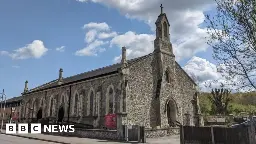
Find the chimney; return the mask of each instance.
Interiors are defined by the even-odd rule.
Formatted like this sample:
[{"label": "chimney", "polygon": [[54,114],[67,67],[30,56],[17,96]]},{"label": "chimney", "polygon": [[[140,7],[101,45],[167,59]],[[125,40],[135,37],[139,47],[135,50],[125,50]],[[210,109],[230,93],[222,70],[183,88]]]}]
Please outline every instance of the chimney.
[{"label": "chimney", "polygon": [[124,68],[127,64],[126,55],[126,47],[122,47],[122,58],[121,63]]},{"label": "chimney", "polygon": [[59,71],[59,76],[58,83],[61,84],[63,79],[62,75],[63,73],[63,69],[61,67]]},{"label": "chimney", "polygon": [[28,92],[28,81],[26,79],[25,84],[24,93]]}]

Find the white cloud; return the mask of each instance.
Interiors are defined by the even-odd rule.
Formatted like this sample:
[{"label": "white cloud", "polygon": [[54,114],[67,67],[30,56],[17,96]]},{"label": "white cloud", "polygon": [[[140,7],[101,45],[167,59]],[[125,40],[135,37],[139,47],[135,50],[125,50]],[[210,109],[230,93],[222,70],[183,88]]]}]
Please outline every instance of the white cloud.
[{"label": "white cloud", "polygon": [[80,56],[97,56],[98,53],[101,52],[105,51],[105,48],[100,47],[102,46],[108,43],[109,42],[95,40],[95,41],[91,43],[86,47],[80,50],[76,51],[75,55]]},{"label": "white cloud", "polygon": [[211,63],[205,59],[198,57],[195,56],[191,58],[184,67],[183,67],[186,72],[193,77],[199,82],[204,82],[208,80],[216,80],[220,78],[220,76],[217,72],[217,66],[212,63]]},{"label": "white cloud", "polygon": [[[202,91],[209,91],[213,88],[221,88],[223,83],[223,87],[232,90],[233,92],[238,91],[242,92],[246,92],[254,90],[256,90],[249,86],[251,85],[244,87],[243,86],[247,84],[248,84],[248,79],[241,79],[241,76],[237,75],[233,77],[230,77],[230,74],[225,70],[226,66],[222,64],[218,65],[211,63],[205,59],[194,56],[187,63],[183,68],[188,74],[198,85]],[[251,74],[251,80],[254,80],[253,82],[255,83],[255,71],[254,70]]]},{"label": "white cloud", "polygon": [[113,7],[120,11],[120,13],[124,15],[128,18],[141,20],[150,25],[152,30],[155,30],[155,22],[157,17],[160,13],[160,4],[163,3],[164,11],[167,15],[170,23],[170,32],[171,40],[173,44],[174,50],[177,60],[181,60],[182,59],[191,57],[198,52],[205,51],[208,46],[204,43],[206,42],[205,37],[207,36],[206,29],[200,28],[199,25],[203,23],[205,19],[203,11],[207,10],[214,5],[214,1],[210,0],[174,0],[176,1],[170,0],[121,0],[123,1],[115,0],[90,0],[91,2],[103,4],[109,7]]},{"label": "white cloud", "polygon": [[117,34],[115,31],[111,31],[111,28],[108,24],[104,22],[100,23],[91,22],[89,23],[84,25],[83,28],[85,31],[86,32],[85,37],[85,42],[87,45],[86,47],[80,50],[76,51],[75,55],[80,56],[97,56],[97,54],[105,51],[106,49],[102,47],[104,45],[110,43],[106,39],[112,38],[118,35]]},{"label": "white cloud", "polygon": [[205,59],[198,57],[195,56],[191,58],[183,68],[188,74],[198,85],[200,87],[202,91],[208,91],[209,89],[208,84],[212,83],[211,84],[211,87],[216,88],[214,87],[219,87],[219,83],[215,83],[215,81],[222,82],[224,82],[224,80],[221,75],[222,74],[218,73],[217,68],[215,64],[211,63]]},{"label": "white cloud", "polygon": [[100,39],[106,39],[114,37],[118,35],[116,32],[111,32],[109,33],[103,32],[99,34],[98,37]]},{"label": "white cloud", "polygon": [[[111,40],[110,46],[116,45],[120,48],[124,46],[128,49],[127,51],[127,55],[128,59],[129,59],[145,55],[153,51],[153,42],[155,38],[155,36],[154,35],[144,34],[137,34],[134,32],[131,31],[127,32],[125,34],[119,35],[115,37]],[[115,62],[116,61],[120,60],[120,55],[118,60],[118,58],[115,58]]]},{"label": "white cloud", "polygon": [[62,47],[58,47],[57,46],[56,51],[63,52],[65,51],[65,46],[60,46]]},{"label": "white cloud", "polygon": [[[212,63],[211,63],[205,59],[198,57],[195,56],[191,58],[183,68],[188,74],[198,85],[202,91],[209,91],[213,88],[221,88],[222,83],[224,87],[234,91],[237,91],[239,87],[237,86],[232,85],[229,80],[225,79],[227,78],[221,69],[226,68],[222,65],[218,65],[218,66]],[[234,83],[236,80],[238,83],[238,79],[236,78],[233,79]],[[241,91],[242,91],[242,89],[238,90]]]},{"label": "white cloud", "polygon": [[93,29],[91,30],[89,30],[86,34],[85,38],[85,42],[89,43],[93,41],[95,38],[97,34],[97,31]]},{"label": "white cloud", "polygon": [[83,29],[94,29],[100,31],[106,31],[110,30],[110,28],[107,23],[103,22],[104,23],[100,23],[90,22],[92,23],[85,24],[83,27]]},{"label": "white cloud", "polygon": [[0,55],[7,55],[8,57],[9,53],[6,51],[0,51]]},{"label": "white cloud", "polygon": [[44,43],[40,40],[35,40],[30,44],[28,44],[25,46],[17,49],[12,52],[2,51],[0,52],[2,56],[3,55],[7,55],[14,59],[22,59],[35,58],[39,58],[46,54],[46,53],[48,50],[44,45]]}]

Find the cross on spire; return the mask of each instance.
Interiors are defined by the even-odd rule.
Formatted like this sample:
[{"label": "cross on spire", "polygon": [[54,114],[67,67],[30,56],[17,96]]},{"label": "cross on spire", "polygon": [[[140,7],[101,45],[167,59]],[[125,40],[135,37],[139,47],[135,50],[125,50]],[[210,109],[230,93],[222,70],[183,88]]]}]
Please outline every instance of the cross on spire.
[{"label": "cross on spire", "polygon": [[162,4],[160,5],[161,11],[161,15],[163,12],[163,8],[164,8]]}]

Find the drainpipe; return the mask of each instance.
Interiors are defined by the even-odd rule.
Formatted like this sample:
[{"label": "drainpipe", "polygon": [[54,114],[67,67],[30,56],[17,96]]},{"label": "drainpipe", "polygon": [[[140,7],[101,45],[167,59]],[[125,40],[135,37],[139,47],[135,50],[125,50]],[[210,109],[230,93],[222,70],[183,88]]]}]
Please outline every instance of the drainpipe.
[{"label": "drainpipe", "polygon": [[70,95],[69,93],[69,98],[68,111],[68,124],[69,126],[69,122],[70,112],[70,105],[71,93],[71,84],[70,86],[70,91],[69,89]]}]

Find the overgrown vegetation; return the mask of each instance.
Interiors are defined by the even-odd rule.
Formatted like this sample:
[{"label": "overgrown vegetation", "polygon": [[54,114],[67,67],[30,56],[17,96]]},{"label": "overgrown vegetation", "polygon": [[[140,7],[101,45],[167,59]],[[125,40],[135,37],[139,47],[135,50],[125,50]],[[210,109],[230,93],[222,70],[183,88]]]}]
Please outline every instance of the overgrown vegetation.
[{"label": "overgrown vegetation", "polygon": [[[229,95],[230,101],[227,107],[227,114],[232,114],[237,115],[242,112],[252,113],[256,114],[256,92],[250,92],[246,93],[234,93]],[[210,93],[201,93],[199,96],[200,106],[201,112],[205,115],[214,115],[217,113],[215,108],[212,105],[212,103],[210,99],[212,96],[212,94]]]}]

